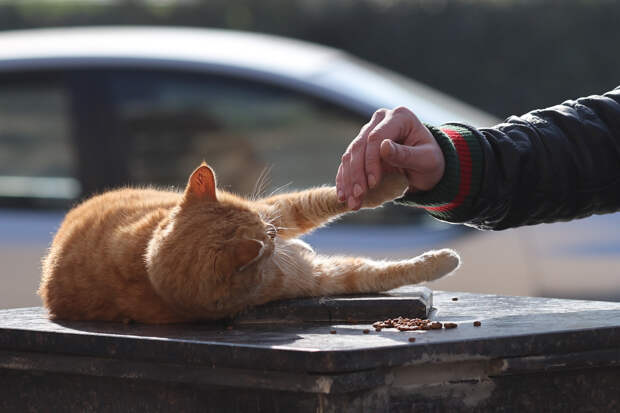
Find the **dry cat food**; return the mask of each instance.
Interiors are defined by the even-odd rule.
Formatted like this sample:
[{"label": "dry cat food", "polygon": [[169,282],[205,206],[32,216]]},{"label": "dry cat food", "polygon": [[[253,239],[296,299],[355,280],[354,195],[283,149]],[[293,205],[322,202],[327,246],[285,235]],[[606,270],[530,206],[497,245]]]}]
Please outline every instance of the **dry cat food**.
[{"label": "dry cat food", "polygon": [[458,297],[454,297],[453,296],[452,301],[458,301]]},{"label": "dry cat food", "polygon": [[442,328],[452,328],[456,327],[456,323],[445,323],[443,324],[439,322],[426,319],[397,317],[393,319],[387,319],[383,321],[378,321],[372,324],[376,331],[381,331],[382,328],[395,328],[401,331],[432,330],[438,330]]},{"label": "dry cat food", "polygon": [[473,325],[477,327],[481,326],[481,322],[479,321],[475,321],[474,320]]},{"label": "dry cat food", "polygon": [[330,329],[330,334],[335,334],[338,332],[336,330],[332,329],[331,331]]},{"label": "dry cat food", "polygon": [[416,338],[414,337],[409,337],[408,341],[411,342],[415,342],[416,340]]},{"label": "dry cat food", "polygon": [[365,334],[369,334],[370,330],[368,329],[364,329],[363,332]]}]

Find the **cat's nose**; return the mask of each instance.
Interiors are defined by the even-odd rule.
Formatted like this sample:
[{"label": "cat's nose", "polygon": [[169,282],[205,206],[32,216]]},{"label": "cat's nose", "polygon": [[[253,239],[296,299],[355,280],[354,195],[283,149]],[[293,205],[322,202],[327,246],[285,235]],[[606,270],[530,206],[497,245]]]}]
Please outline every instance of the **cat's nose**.
[{"label": "cat's nose", "polygon": [[277,235],[277,231],[276,227],[272,224],[267,224],[266,234],[267,232],[267,234],[272,240],[275,239],[276,235]]}]

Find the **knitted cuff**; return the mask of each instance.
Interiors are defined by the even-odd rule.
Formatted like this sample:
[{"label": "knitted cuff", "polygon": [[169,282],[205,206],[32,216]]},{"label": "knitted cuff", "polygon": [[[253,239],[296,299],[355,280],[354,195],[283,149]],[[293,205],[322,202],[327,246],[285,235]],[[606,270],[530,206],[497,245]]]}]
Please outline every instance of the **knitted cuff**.
[{"label": "knitted cuff", "polygon": [[471,218],[471,212],[473,201],[479,192],[482,175],[483,163],[483,154],[481,145],[475,129],[458,124],[446,124],[438,128],[426,125],[428,129],[434,136],[444,155],[445,161],[445,170],[442,179],[432,190],[412,192],[408,190],[404,196],[394,201],[401,204],[423,208],[433,216],[442,220],[452,222],[464,222]]}]

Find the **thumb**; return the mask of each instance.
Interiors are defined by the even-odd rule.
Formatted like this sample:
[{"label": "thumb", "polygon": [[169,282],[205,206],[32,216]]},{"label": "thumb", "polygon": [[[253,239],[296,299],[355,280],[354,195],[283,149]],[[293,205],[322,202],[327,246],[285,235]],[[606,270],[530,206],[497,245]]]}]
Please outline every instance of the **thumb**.
[{"label": "thumb", "polygon": [[407,169],[415,169],[416,163],[416,158],[418,158],[418,150],[414,147],[399,144],[387,139],[381,143],[380,150],[381,159],[392,166]]}]

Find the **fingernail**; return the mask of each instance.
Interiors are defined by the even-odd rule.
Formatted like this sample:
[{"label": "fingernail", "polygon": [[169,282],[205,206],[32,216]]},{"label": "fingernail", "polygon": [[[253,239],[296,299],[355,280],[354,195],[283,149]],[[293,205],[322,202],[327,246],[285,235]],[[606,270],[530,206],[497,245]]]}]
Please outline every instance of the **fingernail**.
[{"label": "fingernail", "polygon": [[371,175],[368,175],[368,184],[370,188],[374,188],[376,184],[376,179],[374,175],[373,174],[369,174]]},{"label": "fingernail", "polygon": [[388,155],[393,155],[395,150],[395,147],[392,141],[388,141]]},{"label": "fingernail", "polygon": [[353,209],[354,209],[356,204],[353,196],[350,196],[348,199],[348,208],[352,210]]},{"label": "fingernail", "polygon": [[360,196],[362,193],[362,189],[360,185],[359,184],[355,184],[353,189],[353,193],[356,198]]},{"label": "fingernail", "polygon": [[344,200],[344,195],[342,191],[338,191],[337,194],[338,199],[340,202],[344,202],[345,198]]}]

